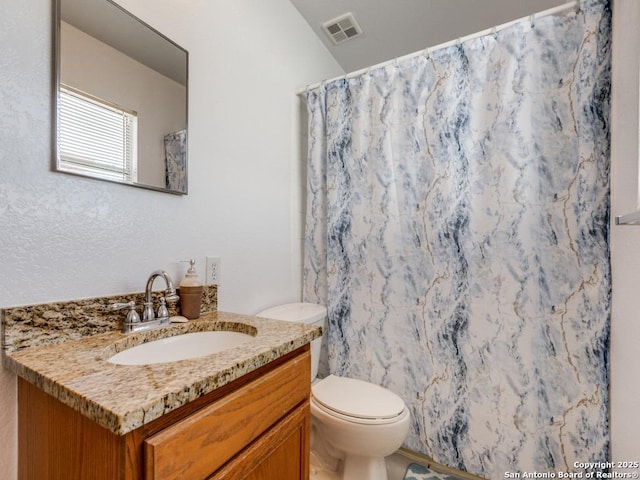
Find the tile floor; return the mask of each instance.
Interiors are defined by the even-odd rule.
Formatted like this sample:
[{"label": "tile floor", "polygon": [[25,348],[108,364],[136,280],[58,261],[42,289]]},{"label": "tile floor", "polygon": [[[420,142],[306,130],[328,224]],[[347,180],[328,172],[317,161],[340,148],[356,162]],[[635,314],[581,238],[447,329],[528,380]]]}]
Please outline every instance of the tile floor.
[{"label": "tile floor", "polygon": [[[412,463],[416,463],[416,461],[405,456],[400,453],[396,453],[386,458],[388,480],[403,480],[408,465]],[[338,475],[334,472],[329,471],[323,468],[319,464],[314,458],[313,453],[312,453],[311,457],[310,480],[340,480]],[[447,480],[455,478],[444,474],[439,474],[434,472],[433,476],[429,476],[428,478],[436,480]]]}]

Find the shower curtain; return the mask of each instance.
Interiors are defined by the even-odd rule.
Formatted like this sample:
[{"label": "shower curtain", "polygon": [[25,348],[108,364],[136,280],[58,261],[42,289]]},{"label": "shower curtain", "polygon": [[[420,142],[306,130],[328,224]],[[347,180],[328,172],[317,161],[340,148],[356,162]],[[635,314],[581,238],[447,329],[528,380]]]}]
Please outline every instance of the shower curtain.
[{"label": "shower curtain", "polygon": [[328,305],[323,371],[381,384],[402,396],[412,414],[412,427],[404,445],[449,466],[491,478],[505,478],[506,472],[580,472],[574,462],[608,461],[609,442],[608,421],[608,353],[610,297],[610,274],[608,245],[609,179],[610,6],[607,1],[589,0],[562,14],[520,22],[497,32],[371,70],[359,76],[329,82],[307,93],[309,132],[307,212],[304,269],[304,300]]}]

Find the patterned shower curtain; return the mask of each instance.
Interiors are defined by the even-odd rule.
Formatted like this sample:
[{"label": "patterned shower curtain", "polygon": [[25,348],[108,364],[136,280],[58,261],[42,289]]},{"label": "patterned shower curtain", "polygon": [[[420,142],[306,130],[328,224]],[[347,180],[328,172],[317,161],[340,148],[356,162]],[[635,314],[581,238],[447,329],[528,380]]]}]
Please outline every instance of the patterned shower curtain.
[{"label": "patterned shower curtain", "polygon": [[608,353],[610,308],[609,223],[609,117],[611,8],[607,0],[588,0],[565,13],[522,22],[494,33],[368,71],[359,77],[329,82],[308,93],[309,151],[304,277],[304,300],[328,305],[323,371],[381,384],[402,396],[412,413],[412,425],[405,446],[447,465],[490,478],[505,478],[505,472],[580,472],[573,462],[605,461],[609,458],[608,403]]}]

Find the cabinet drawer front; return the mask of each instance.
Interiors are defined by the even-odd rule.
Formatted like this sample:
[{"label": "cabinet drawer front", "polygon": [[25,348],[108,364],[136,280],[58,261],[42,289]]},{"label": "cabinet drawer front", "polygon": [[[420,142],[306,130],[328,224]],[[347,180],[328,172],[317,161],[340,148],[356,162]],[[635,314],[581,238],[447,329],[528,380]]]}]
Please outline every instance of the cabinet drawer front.
[{"label": "cabinet drawer front", "polygon": [[308,399],[310,394],[310,353],[306,352],[184,419],[145,440],[145,477],[149,480],[190,479],[205,479],[300,403]]}]

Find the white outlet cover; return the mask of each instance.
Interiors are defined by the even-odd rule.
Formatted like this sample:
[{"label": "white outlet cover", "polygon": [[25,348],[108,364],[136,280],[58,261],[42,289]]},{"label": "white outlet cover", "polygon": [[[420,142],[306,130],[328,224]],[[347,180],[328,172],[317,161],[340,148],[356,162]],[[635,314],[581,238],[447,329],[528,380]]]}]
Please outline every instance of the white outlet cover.
[{"label": "white outlet cover", "polygon": [[215,284],[220,284],[221,268],[221,257],[209,256],[206,259],[206,285]]}]

